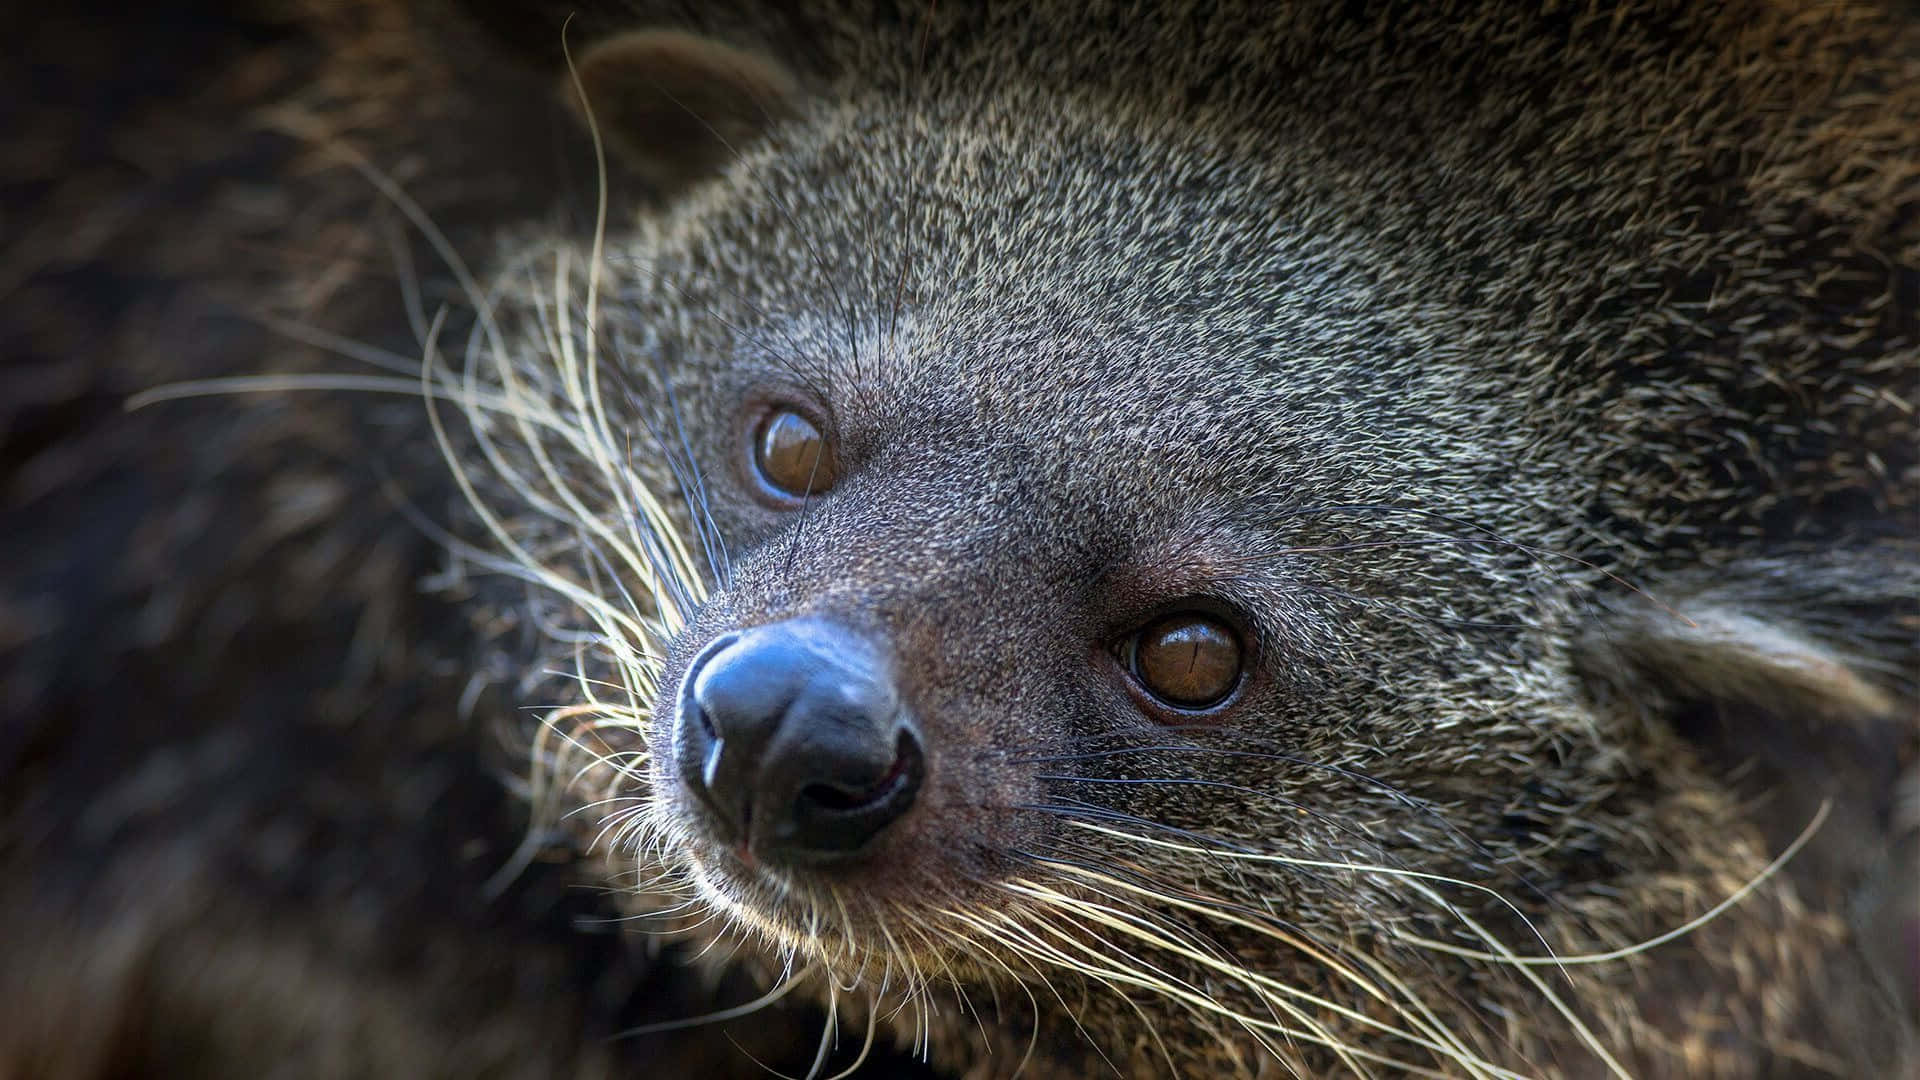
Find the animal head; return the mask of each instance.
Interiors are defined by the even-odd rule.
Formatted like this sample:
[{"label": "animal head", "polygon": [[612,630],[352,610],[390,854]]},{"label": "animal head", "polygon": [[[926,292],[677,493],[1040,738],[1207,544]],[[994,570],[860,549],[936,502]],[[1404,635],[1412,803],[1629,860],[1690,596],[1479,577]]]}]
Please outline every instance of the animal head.
[{"label": "animal head", "polygon": [[[1045,3],[1017,11],[923,10],[608,20],[583,43],[565,82],[646,208],[610,217],[587,245],[534,239],[506,262],[459,374],[430,357],[429,382],[466,404],[473,434],[450,454],[507,559],[582,620],[562,650],[583,678],[535,749],[542,778],[644,910],[692,941],[732,940],[731,960],[960,1068],[1058,1070],[1424,1069],[1465,1075],[1746,1069],[1802,1039],[1822,1065],[1912,1052],[1912,970],[1849,958],[1912,901],[1900,888],[1849,924],[1840,897],[1900,877],[1898,792],[1913,783],[1914,489],[1915,252],[1914,205],[1915,49],[1877,46],[1839,68],[1836,55],[1910,27],[1853,13],[1801,42],[1790,11],[1646,11],[1598,21],[1489,5],[1373,18],[1314,5],[1178,5],[1127,15]],[[1843,1045],[1821,996],[1870,1016],[1873,1036]]]}]

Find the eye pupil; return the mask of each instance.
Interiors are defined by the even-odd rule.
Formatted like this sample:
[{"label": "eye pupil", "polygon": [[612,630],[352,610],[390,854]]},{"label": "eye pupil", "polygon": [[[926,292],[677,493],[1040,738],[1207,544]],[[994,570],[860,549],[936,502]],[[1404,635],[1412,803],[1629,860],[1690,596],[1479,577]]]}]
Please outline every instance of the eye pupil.
[{"label": "eye pupil", "polygon": [[796,498],[828,491],[836,481],[836,464],[827,441],[816,425],[797,412],[787,409],[771,411],[762,424],[754,446],[755,465],[762,478],[780,494]]},{"label": "eye pupil", "polygon": [[1242,649],[1237,635],[1220,620],[1193,613],[1181,613],[1158,620],[1136,634],[1128,651],[1131,674],[1154,697],[1179,708],[1198,709],[1214,706],[1229,695],[1238,683],[1242,666]]}]

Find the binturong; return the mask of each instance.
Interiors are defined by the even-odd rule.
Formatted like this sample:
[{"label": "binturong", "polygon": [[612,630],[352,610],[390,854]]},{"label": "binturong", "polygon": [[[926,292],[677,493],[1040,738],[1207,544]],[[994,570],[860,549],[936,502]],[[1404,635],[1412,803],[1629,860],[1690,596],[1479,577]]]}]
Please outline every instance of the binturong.
[{"label": "binturong", "polygon": [[0,156],[8,198],[36,197],[0,264],[10,366],[0,377],[0,1078],[211,1077],[1566,1078],[1916,1077],[1920,1063],[1920,14],[1908,0],[1343,0],[278,1],[98,20],[51,11],[20,79],[22,150]]},{"label": "binturong", "polygon": [[641,929],[686,944],[702,965],[748,975],[758,995],[659,1018],[652,1031],[812,1003],[826,1019],[783,1067],[824,1076],[906,1054],[942,1076],[1898,1076],[1920,1067],[1916,1014],[1920,431],[1920,25],[1898,4],[1616,4],[1038,3],[627,6],[574,21],[550,71],[606,154],[609,188],[646,195],[580,240],[536,234],[512,246],[471,336],[428,350],[448,451],[496,551],[549,595],[553,662],[578,679],[532,748],[537,811],[570,828]]}]

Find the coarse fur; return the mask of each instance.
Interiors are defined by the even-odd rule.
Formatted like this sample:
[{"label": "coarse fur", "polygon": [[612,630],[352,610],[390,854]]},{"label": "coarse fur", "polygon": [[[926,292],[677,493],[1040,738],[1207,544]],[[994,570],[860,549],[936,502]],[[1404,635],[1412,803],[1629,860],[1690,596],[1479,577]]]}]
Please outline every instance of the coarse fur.
[{"label": "coarse fur", "polygon": [[[442,967],[369,981],[506,1032],[492,1048],[435,1030],[386,1037],[385,1068],[461,1067],[447,1047],[548,1070],[607,1069],[655,1028],[762,1027],[754,1053],[803,1072],[827,1057],[888,1076],[909,1055],[943,1075],[1899,1075],[1920,1066],[1914,993],[1920,434],[1920,24],[1905,9],[1846,3],[1635,4],[1576,10],[1512,4],[739,5],[614,7],[577,18],[496,5],[480,22],[535,46],[515,78],[583,99],[584,129],[612,151],[611,210],[568,222],[484,200],[464,245],[446,239],[461,215],[369,165],[326,174],[379,192],[427,235],[453,289],[447,299],[401,291],[420,374],[362,384],[425,397],[425,419],[375,421],[387,487],[452,519],[448,585],[472,620],[410,635],[496,696],[550,710],[524,724],[534,829],[486,886],[533,896],[565,870],[529,857],[566,835],[641,930],[747,994],[629,991],[611,1010],[567,989],[463,1014]],[[930,745],[928,786],[873,859],[827,873],[744,867],[704,835],[670,765],[676,692],[689,659],[718,633],[826,613],[880,639]],[[1224,720],[1167,727],[1142,714],[1108,659],[1107,644],[1160,612],[1199,603],[1243,621],[1253,670]],[[837,487],[793,512],[755,502],[737,464],[754,407],[795,400],[821,416],[842,461]],[[472,929],[513,970],[535,955],[564,987],[584,952],[521,917]],[[252,929],[243,913],[208,952],[325,954],[330,936]],[[59,940],[95,941],[110,985],[113,933],[185,903],[125,900]],[[348,136],[329,109],[283,107],[269,115],[319,155]],[[219,753],[224,716],[200,757],[148,768],[147,792],[266,750]],[[176,830],[161,824],[104,880],[145,881]],[[450,705],[417,745],[476,757]],[[276,962],[311,1001],[342,995],[304,962]],[[231,1069],[245,1040],[183,1009]],[[302,414],[316,433],[329,415],[373,416],[351,393]],[[642,1026],[623,1046],[586,1037],[610,1012]],[[373,681],[399,687],[419,664],[386,651]],[[355,596],[405,593],[399,560]],[[249,995],[245,980],[207,979],[180,994]],[[421,887],[483,895],[483,882],[442,874]],[[38,885],[8,911],[61,903]],[[342,1004],[293,1039],[324,1039]],[[148,959],[163,987],[186,960]]]}]

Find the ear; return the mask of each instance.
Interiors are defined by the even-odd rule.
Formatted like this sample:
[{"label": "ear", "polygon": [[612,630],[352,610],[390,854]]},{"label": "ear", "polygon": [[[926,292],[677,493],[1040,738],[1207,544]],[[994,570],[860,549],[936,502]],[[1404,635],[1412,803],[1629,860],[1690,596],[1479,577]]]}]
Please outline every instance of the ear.
[{"label": "ear", "polygon": [[1827,804],[1831,814],[1815,837],[1785,869],[1806,894],[1847,913],[1862,958],[1911,1011],[1920,1003],[1920,737],[1920,552],[1894,547],[1793,559],[1756,559],[1719,569],[1709,577],[1677,580],[1600,614],[1576,639],[1576,669],[1601,709],[1665,725],[1689,744],[1704,766],[1746,802],[1776,852],[1790,843]]},{"label": "ear", "polygon": [[594,44],[577,62],[576,71],[591,121],[622,160],[664,197],[716,172],[775,123],[793,113],[799,96],[798,85],[787,69],[762,57],[689,32],[657,29],[626,32]]}]

